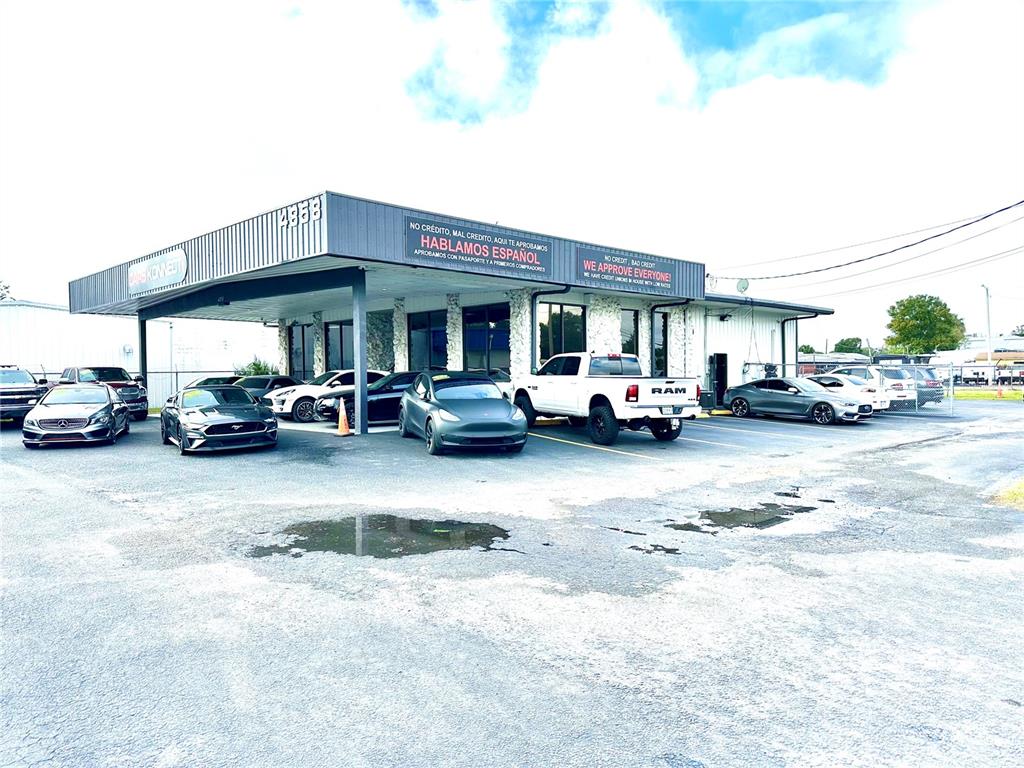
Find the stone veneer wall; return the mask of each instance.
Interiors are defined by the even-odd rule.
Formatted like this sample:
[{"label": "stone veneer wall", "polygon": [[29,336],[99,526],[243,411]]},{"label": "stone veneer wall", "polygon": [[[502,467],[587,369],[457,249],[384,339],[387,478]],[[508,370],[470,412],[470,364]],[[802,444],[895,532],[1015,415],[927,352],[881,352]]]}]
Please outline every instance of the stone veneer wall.
[{"label": "stone veneer wall", "polygon": [[463,320],[460,294],[447,294],[447,369],[452,370],[461,370],[464,365],[463,340]]},{"label": "stone veneer wall", "polygon": [[394,351],[393,311],[377,311],[367,313],[367,365],[369,369],[384,370],[389,371],[394,369],[395,360]]},{"label": "stone veneer wall", "polygon": [[409,368],[408,326],[405,298],[395,298],[392,323],[393,345],[393,360],[396,370],[405,370]]},{"label": "stone veneer wall", "polygon": [[587,350],[600,354],[621,351],[621,306],[617,297],[591,296],[586,312]]},{"label": "stone veneer wall", "polygon": [[686,323],[687,307],[673,307],[668,309],[668,368],[667,375],[672,376],[685,376],[688,369],[687,358],[687,330]]},{"label": "stone veneer wall", "polygon": [[282,318],[278,320],[278,363],[279,373],[287,375],[289,371],[290,360],[289,355],[289,330],[286,319]]},{"label": "stone veneer wall", "polygon": [[321,312],[315,312],[312,316],[313,320],[312,327],[314,335],[313,344],[313,355],[314,375],[317,376],[327,371],[326,362],[325,333],[325,328]]},{"label": "stone veneer wall", "polygon": [[643,373],[648,376],[652,375],[651,346],[651,336],[652,332],[651,319],[651,311],[652,302],[647,302],[639,309],[638,324],[638,356]]},{"label": "stone veneer wall", "polygon": [[532,290],[526,288],[508,291],[507,295],[510,306],[510,363],[511,375],[514,381],[524,375],[529,374],[532,364],[530,345],[531,341],[531,314]]}]

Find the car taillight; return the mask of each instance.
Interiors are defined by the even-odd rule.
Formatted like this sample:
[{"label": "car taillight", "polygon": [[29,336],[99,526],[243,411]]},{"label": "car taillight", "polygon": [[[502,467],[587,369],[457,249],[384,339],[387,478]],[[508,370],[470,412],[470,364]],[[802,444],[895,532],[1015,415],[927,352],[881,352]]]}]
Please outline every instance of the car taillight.
[{"label": "car taillight", "polygon": [[874,388],[868,387],[864,387],[863,389],[862,387],[862,392],[869,393],[874,393],[876,390]]},{"label": "car taillight", "polygon": [[925,382],[927,387],[936,387],[940,386],[940,382],[938,380],[928,379]]},{"label": "car taillight", "polygon": [[696,398],[698,403],[700,402],[701,398],[701,388],[699,384],[698,384],[696,388]]},{"label": "car taillight", "polygon": [[890,385],[892,389],[897,390],[902,390],[903,388],[903,384],[898,382],[897,382]]},{"label": "car taillight", "polygon": [[626,393],[626,402],[637,402],[638,400],[639,387],[635,384],[631,384],[633,385],[628,385]]}]

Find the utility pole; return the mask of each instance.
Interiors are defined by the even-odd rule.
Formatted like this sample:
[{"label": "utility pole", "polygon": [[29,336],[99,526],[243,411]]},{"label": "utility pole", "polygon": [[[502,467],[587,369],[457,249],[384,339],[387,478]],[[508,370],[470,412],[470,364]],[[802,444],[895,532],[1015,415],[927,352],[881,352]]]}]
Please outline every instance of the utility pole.
[{"label": "utility pole", "polygon": [[987,363],[991,368],[992,362],[992,338],[991,329],[990,306],[990,291],[987,285],[981,284],[985,291],[986,299],[987,347]]}]

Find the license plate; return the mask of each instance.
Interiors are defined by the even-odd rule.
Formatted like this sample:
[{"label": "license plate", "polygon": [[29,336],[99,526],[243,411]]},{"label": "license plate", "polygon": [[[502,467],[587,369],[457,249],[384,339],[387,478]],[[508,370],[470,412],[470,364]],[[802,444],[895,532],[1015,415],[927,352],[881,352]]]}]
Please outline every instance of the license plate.
[{"label": "license plate", "polygon": [[670,407],[661,407],[660,412],[664,415],[675,415],[681,413],[683,407],[679,406],[674,406]]}]

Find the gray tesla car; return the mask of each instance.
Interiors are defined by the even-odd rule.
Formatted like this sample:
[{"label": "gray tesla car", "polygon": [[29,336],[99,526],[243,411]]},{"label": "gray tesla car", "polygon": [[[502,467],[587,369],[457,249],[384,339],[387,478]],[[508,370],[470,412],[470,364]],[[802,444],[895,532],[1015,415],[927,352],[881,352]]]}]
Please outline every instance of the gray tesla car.
[{"label": "gray tesla car", "polygon": [[486,374],[460,371],[422,372],[402,395],[398,416],[399,432],[402,437],[418,436],[424,439],[429,453],[438,454],[449,448],[498,448],[517,453],[527,444],[527,418]]},{"label": "gray tesla car", "polygon": [[25,416],[22,427],[24,445],[29,448],[58,443],[100,443],[114,444],[119,436],[129,433],[129,408],[114,389],[102,383],[60,385],[47,392]]},{"label": "gray tesla car", "polygon": [[855,422],[871,418],[873,410],[871,406],[832,392],[819,384],[804,378],[771,378],[749,382],[739,386],[729,388],[724,395],[723,403],[736,416],[743,417],[757,414],[798,417],[812,420],[819,424],[831,424],[837,421]]}]

